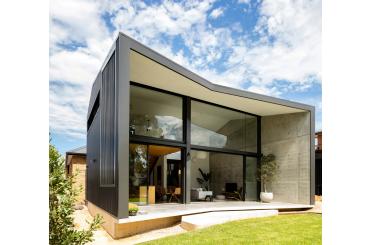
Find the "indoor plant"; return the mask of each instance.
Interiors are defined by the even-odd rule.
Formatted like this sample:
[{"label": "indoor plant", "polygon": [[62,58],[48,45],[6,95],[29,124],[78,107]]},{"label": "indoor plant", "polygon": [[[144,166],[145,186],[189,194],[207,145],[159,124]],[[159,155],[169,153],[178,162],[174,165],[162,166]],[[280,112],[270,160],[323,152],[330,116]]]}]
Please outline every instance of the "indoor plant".
[{"label": "indoor plant", "polygon": [[267,184],[273,181],[277,172],[279,168],[275,160],[275,155],[271,154],[267,154],[269,155],[261,155],[261,165],[258,169],[257,167],[257,180],[262,182],[263,187],[263,191],[261,191],[260,196],[261,201],[266,202],[271,202],[273,199],[273,193],[267,191]]},{"label": "indoor plant", "polygon": [[211,177],[211,173],[204,173],[200,168],[198,169],[202,177],[203,178],[197,178],[197,180],[201,187],[205,189],[207,191],[209,191],[209,184]]}]

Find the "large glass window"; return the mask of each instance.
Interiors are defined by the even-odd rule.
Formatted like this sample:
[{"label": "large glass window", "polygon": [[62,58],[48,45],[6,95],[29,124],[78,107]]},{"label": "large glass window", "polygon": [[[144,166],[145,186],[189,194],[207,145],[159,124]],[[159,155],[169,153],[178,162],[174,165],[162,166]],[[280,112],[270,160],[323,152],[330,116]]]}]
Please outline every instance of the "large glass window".
[{"label": "large glass window", "polygon": [[257,165],[257,158],[251,157],[246,157],[246,170],[245,168],[246,174],[246,200],[256,201],[257,199],[257,181],[256,177]]},{"label": "large glass window", "polygon": [[134,203],[141,205],[147,204],[147,192],[148,168],[147,149],[147,145],[134,144],[130,144],[129,159],[129,202]]},{"label": "large glass window", "polygon": [[221,148],[244,151],[256,152],[257,148],[257,118],[254,116],[220,107],[196,101],[191,101],[191,145],[197,145],[217,148]]},{"label": "large glass window", "polygon": [[192,201],[201,201],[210,196],[216,199],[223,200],[243,200],[244,196],[243,189],[243,157],[239,155],[200,151],[191,150],[190,178],[191,196]]},{"label": "large glass window", "polygon": [[173,147],[152,145],[130,144],[129,173],[129,202],[141,205],[160,203],[177,202],[181,202],[182,198],[182,172],[181,149]]},{"label": "large glass window", "polygon": [[182,98],[180,97],[132,85],[130,93],[130,135],[138,135],[173,140],[182,141],[183,137],[182,102]]}]

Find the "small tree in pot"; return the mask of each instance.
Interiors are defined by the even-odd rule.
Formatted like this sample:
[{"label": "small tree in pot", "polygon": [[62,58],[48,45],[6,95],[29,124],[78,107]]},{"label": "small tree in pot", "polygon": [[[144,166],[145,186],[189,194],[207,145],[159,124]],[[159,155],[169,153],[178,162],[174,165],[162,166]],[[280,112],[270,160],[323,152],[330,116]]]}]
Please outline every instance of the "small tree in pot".
[{"label": "small tree in pot", "polygon": [[273,181],[277,172],[278,172],[279,168],[275,160],[275,155],[271,154],[265,155],[261,154],[261,164],[260,168],[257,168],[257,180],[262,182],[264,191],[260,193],[260,197],[261,201],[265,202],[269,202],[273,200],[273,193],[271,192],[267,192],[267,184]]}]

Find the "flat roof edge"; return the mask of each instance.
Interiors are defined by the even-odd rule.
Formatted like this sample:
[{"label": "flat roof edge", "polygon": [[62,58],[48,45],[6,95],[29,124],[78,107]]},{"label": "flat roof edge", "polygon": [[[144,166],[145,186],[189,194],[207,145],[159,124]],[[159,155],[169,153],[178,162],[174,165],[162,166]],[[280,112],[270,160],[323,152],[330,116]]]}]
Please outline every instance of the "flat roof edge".
[{"label": "flat roof edge", "polygon": [[131,43],[130,47],[135,51],[174,71],[187,78],[211,90],[211,91],[228,94],[252,99],[261,101],[299,109],[311,111],[315,111],[315,106],[301,103],[279,98],[252,92],[235,88],[225,86],[213,83],[190,70],[184,67],[177,63],[145,45],[141,43],[129,36],[119,31],[119,35],[126,39]]}]

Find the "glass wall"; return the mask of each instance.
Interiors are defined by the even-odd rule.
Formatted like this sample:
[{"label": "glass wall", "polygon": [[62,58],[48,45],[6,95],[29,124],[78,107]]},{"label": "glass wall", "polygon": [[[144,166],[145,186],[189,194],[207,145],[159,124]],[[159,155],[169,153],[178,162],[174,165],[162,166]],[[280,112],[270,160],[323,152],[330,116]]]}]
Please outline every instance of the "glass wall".
[{"label": "glass wall", "polygon": [[246,170],[245,168],[246,174],[246,200],[249,201],[256,201],[257,199],[257,181],[256,177],[257,165],[257,159],[253,157],[246,157]]},{"label": "glass wall", "polygon": [[191,101],[191,144],[210,147],[253,152],[257,152],[257,121],[256,117],[247,114],[197,101]]},{"label": "glass wall", "polygon": [[135,203],[139,205],[147,205],[147,194],[148,166],[147,149],[147,145],[135,144],[130,144],[129,159],[129,203]]},{"label": "glass wall", "polygon": [[212,195],[214,198],[222,200],[243,200],[243,157],[239,155],[200,151],[192,150],[191,153],[190,179],[191,193],[191,201],[201,201],[205,199],[206,195]]},{"label": "glass wall", "polygon": [[160,203],[181,202],[182,198],[182,167],[181,148],[154,145],[130,144],[129,173],[129,202],[141,205]]},{"label": "glass wall", "polygon": [[131,85],[130,98],[130,135],[136,135],[147,136],[157,138],[182,141],[183,137],[182,104],[182,98],[180,97],[156,91],[149,89]]}]

